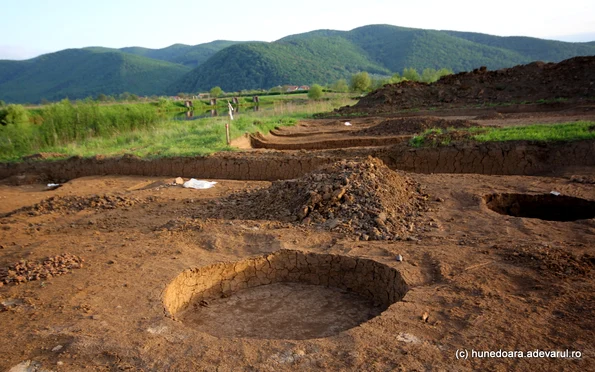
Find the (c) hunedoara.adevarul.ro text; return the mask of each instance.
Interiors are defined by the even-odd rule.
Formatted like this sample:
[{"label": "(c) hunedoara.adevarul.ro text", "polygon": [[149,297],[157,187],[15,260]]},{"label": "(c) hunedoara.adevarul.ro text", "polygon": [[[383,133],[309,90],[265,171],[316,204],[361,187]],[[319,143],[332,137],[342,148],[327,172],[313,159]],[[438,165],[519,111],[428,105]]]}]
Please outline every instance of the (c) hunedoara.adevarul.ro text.
[{"label": "(c) hunedoara.adevarul.ro text", "polygon": [[573,359],[580,359],[582,355],[581,351],[565,350],[539,350],[539,349],[523,351],[517,350],[498,350],[490,351],[492,350],[458,349],[456,352],[456,358],[465,360],[471,358],[473,359],[478,358],[550,358]]}]

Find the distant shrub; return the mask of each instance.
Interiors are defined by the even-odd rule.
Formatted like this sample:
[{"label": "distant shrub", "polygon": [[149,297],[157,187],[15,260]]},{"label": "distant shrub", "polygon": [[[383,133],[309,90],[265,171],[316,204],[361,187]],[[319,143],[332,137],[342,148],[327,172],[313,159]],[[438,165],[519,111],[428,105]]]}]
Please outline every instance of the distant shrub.
[{"label": "distant shrub", "polygon": [[421,79],[421,77],[415,68],[409,67],[411,68],[405,68],[403,71],[402,77],[407,80],[412,81],[420,81]]},{"label": "distant shrub", "polygon": [[313,99],[320,99],[323,95],[323,89],[320,85],[316,84],[313,84],[310,88],[307,95],[308,95],[308,98]]},{"label": "distant shrub", "polygon": [[210,96],[215,98],[220,96],[223,92],[221,88],[218,86],[214,86],[210,91]]},{"label": "distant shrub", "polygon": [[344,79],[340,79],[338,80],[330,86],[330,89],[335,91],[338,92],[345,93],[343,92],[348,92],[349,88],[349,87],[346,80]]},{"label": "distant shrub", "polygon": [[351,78],[351,82],[350,87],[352,91],[357,92],[364,92],[368,90],[370,88],[371,84],[371,79],[368,73],[364,71],[353,75]]},{"label": "distant shrub", "polygon": [[0,112],[0,123],[3,125],[15,124],[24,123],[28,121],[28,113],[26,109],[21,105],[10,104],[4,108]]}]

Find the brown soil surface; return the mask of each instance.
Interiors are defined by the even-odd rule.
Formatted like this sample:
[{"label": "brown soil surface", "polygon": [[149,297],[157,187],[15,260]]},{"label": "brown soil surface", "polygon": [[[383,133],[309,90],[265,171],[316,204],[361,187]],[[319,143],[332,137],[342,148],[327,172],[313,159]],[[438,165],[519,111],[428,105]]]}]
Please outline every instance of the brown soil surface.
[{"label": "brown soil surface", "polygon": [[411,117],[409,118],[396,118],[383,121],[380,123],[371,127],[359,130],[354,134],[361,135],[374,135],[379,136],[394,135],[417,134],[422,133],[428,129],[466,128],[478,126],[478,124],[469,120],[451,119],[451,120],[434,117]]},{"label": "brown soil surface", "polygon": [[398,110],[427,107],[446,107],[506,103],[515,102],[519,103],[524,102],[550,101],[560,99],[579,102],[595,98],[595,56],[590,57],[576,57],[557,63],[548,63],[538,62],[490,72],[484,68],[446,76],[435,83],[429,84],[408,81],[397,84],[390,84],[366,96],[353,106],[341,108],[337,112],[343,115],[366,113],[372,115],[384,112],[393,112]]},{"label": "brown soil surface", "polygon": [[[489,210],[482,198],[497,193],[527,193],[546,194],[554,190],[566,195],[595,200],[593,185],[560,178],[472,175],[394,175],[394,192],[404,189],[396,181],[405,177],[424,186],[429,208],[419,211],[426,223],[418,225],[409,240],[365,241],[321,225],[277,221],[277,215],[266,212],[266,202],[254,205],[255,216],[241,216],[224,206],[237,200],[240,211],[250,205],[243,196],[245,188],[256,188],[252,194],[264,196],[265,190],[280,190],[284,184],[222,180],[211,190],[194,190],[170,186],[172,179],[137,177],[88,177],[71,180],[58,189],[46,191],[44,184],[13,186],[0,184],[0,213],[21,210],[0,219],[0,266],[8,267],[24,260],[35,263],[67,253],[85,260],[83,266],[71,272],[16,285],[11,281],[0,288],[0,319],[7,342],[0,345],[0,368],[7,369],[28,361],[49,370],[112,369],[164,370],[229,369],[288,370],[376,370],[440,368],[451,369],[589,370],[594,368],[593,355],[595,294],[594,259],[595,219],[564,222],[505,216]],[[404,298],[371,320],[360,323],[372,308],[323,286],[306,295],[303,288],[264,287],[206,303],[204,322],[183,318],[177,321],[166,316],[163,291],[182,271],[273,252],[283,248],[368,258],[400,271],[409,289]],[[583,353],[582,359],[456,359],[456,349],[495,350],[577,350]],[[279,311],[277,321],[288,318],[295,327],[283,332],[280,323],[258,322],[258,315],[294,292],[295,310],[307,308],[312,319],[309,327],[297,314],[294,322],[289,308]],[[81,201],[106,200],[95,193],[144,202],[114,204],[112,209]],[[304,178],[304,191],[326,185],[325,179],[314,181],[315,174]],[[50,199],[61,201],[58,208],[45,208],[49,213],[30,213]],[[323,320],[346,327],[332,332],[315,325]],[[214,202],[223,205],[218,216],[208,211]],[[276,325],[255,335],[256,325]],[[233,319],[241,319],[248,328],[233,327]],[[329,311],[316,319],[317,305]],[[577,175],[593,175],[593,168],[585,168]],[[323,337],[311,339],[305,336],[310,331]],[[272,295],[271,301],[257,301]]]},{"label": "brown soil surface", "polygon": [[[265,148],[193,158],[145,160],[129,156],[118,158],[74,158],[45,162],[34,159],[18,164],[0,164],[0,298],[0,370],[293,371],[492,370],[595,371],[595,184],[595,140],[545,144],[526,141],[480,144],[464,142],[437,148],[410,148],[401,142],[425,126],[513,125],[595,120],[595,104],[581,101],[593,91],[593,58],[577,58],[555,65],[537,63],[505,70],[454,75],[432,86],[413,84],[387,87],[350,112],[380,113],[376,116],[307,120],[292,128],[282,128],[258,140]],[[567,96],[569,102],[540,105],[505,105],[485,108],[455,107],[489,100],[535,100]],[[203,190],[185,189],[173,181],[177,177],[218,180],[214,188]],[[541,357],[478,357],[474,352],[542,352]],[[546,357],[543,352],[580,351],[580,357]],[[411,104],[440,109],[393,113]],[[47,187],[48,181],[62,184],[57,188]]]}]

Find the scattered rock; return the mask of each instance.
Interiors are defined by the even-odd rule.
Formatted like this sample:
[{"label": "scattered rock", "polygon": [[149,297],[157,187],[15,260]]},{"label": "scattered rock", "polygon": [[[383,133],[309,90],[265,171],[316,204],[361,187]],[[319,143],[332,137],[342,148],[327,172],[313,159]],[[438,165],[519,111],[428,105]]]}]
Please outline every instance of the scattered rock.
[{"label": "scattered rock", "polygon": [[34,262],[26,260],[21,260],[16,263],[4,268],[0,268],[0,282],[7,284],[18,284],[36,280],[47,280],[53,277],[65,274],[70,272],[74,269],[82,268],[84,260],[77,256],[66,253],[53,257],[51,257],[39,262]]},{"label": "scattered rock", "polygon": [[182,177],[177,177],[174,181],[173,183],[176,185],[183,185],[185,181],[184,180]]},{"label": "scattered rock", "polygon": [[91,209],[99,210],[124,208],[132,206],[139,203],[145,203],[148,201],[117,195],[104,194],[106,195],[96,195],[89,197],[67,196],[54,196],[44,200],[32,206],[24,207],[3,215],[5,217],[20,213],[27,213],[32,216],[37,216],[57,212],[67,212],[71,211],[76,212]]},{"label": "scattered rock", "polygon": [[362,240],[396,240],[406,232],[412,232],[424,224],[417,223],[424,218],[422,214],[428,209],[427,201],[430,197],[423,192],[421,186],[410,178],[405,173],[391,170],[381,160],[370,157],[361,161],[340,161],[314,171],[298,179],[273,182],[269,188],[252,191],[242,191],[198,210],[196,218],[210,217],[232,219],[266,219],[305,225],[311,225],[334,231],[352,235]]}]

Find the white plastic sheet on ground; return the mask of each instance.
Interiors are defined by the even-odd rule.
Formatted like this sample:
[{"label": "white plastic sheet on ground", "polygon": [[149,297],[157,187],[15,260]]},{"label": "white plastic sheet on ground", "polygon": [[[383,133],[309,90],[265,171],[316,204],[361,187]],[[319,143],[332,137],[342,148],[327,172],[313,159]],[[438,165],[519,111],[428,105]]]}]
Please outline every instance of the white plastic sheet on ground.
[{"label": "white plastic sheet on ground", "polygon": [[184,188],[203,189],[208,189],[214,187],[214,186],[217,182],[208,181],[202,180],[197,180],[193,178],[188,181],[186,181],[183,185]]},{"label": "white plastic sheet on ground", "polygon": [[344,125],[347,126],[351,126],[353,125],[349,122],[345,122]]}]

